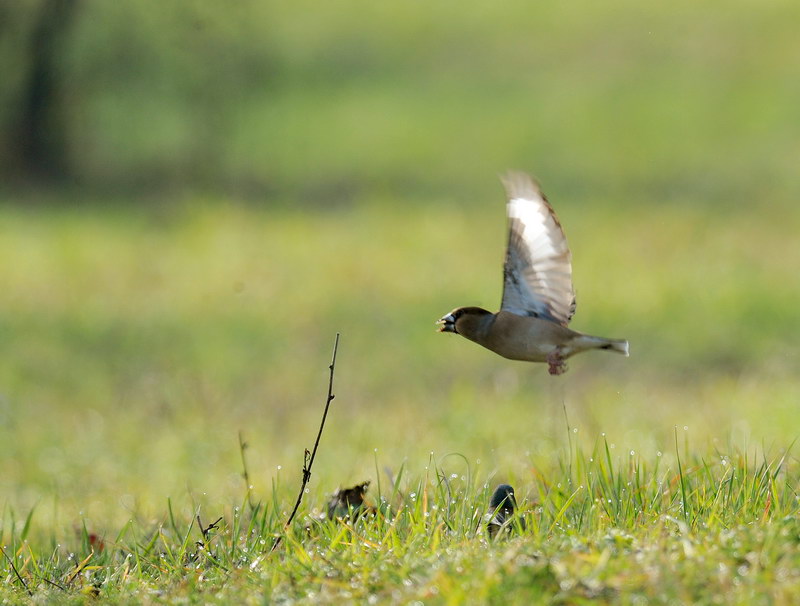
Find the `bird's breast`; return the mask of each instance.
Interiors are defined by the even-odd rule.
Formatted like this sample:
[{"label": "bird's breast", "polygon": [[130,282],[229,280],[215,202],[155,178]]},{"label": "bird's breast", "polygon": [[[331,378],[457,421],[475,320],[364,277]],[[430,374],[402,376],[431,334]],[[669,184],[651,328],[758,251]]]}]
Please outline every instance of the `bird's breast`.
[{"label": "bird's breast", "polygon": [[535,317],[521,316],[508,312],[502,311],[497,314],[490,330],[479,343],[485,347],[504,357],[515,360],[538,362],[544,362],[548,354],[571,338],[573,331],[550,321]]}]

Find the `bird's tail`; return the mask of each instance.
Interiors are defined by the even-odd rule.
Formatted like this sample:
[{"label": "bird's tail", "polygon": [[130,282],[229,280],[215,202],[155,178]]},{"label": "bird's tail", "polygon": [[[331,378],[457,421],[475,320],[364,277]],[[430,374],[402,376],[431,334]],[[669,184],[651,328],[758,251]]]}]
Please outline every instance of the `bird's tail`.
[{"label": "bird's tail", "polygon": [[609,350],[629,357],[629,341],[622,339],[611,339],[586,335],[582,335],[580,339],[580,345],[582,349],[594,349]]}]

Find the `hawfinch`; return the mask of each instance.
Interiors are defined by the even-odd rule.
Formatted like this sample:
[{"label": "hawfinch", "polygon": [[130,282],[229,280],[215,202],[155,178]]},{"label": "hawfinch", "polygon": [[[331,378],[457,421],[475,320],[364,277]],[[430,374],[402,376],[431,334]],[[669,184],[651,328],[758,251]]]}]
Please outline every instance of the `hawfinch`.
[{"label": "hawfinch", "polygon": [[364,498],[371,481],[366,481],[362,483],[349,488],[339,489],[336,492],[329,500],[327,508],[327,515],[328,519],[346,518],[349,517],[354,520],[363,515],[369,513],[374,513],[375,510],[366,503]]},{"label": "hawfinch", "polygon": [[548,363],[550,375],[559,375],[566,371],[565,360],[576,353],[592,349],[609,350],[629,356],[628,341],[590,336],[571,330],[568,326],[576,307],[572,278],[571,255],[561,226],[553,210],[535,182],[525,173],[512,172],[503,177],[508,199],[507,208],[509,235],[504,268],[504,286],[500,312],[493,313],[478,307],[459,307],[438,320],[439,331],[459,334],[508,359]]},{"label": "hawfinch", "polygon": [[[488,512],[486,518],[486,526],[488,534],[492,539],[497,535],[500,530],[504,529],[508,531],[511,527],[510,523],[517,510],[515,496],[513,486],[506,484],[501,484],[496,489],[492,495]],[[524,520],[519,519],[518,522],[523,531],[525,527]]]}]

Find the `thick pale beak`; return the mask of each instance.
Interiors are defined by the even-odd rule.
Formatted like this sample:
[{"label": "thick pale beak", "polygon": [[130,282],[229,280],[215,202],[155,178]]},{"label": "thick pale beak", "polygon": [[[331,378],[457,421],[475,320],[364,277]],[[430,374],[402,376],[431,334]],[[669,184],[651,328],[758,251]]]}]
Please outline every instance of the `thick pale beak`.
[{"label": "thick pale beak", "polygon": [[448,332],[457,333],[455,323],[455,316],[451,313],[443,317],[436,322],[439,332]]}]

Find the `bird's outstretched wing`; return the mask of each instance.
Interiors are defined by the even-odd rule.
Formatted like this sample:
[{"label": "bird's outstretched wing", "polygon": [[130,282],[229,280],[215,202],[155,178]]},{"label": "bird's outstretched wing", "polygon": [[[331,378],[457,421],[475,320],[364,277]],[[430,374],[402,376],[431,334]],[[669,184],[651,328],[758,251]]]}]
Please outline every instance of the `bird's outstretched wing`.
[{"label": "bird's outstretched wing", "polygon": [[572,281],[571,255],[561,226],[553,210],[533,179],[524,173],[510,172],[502,178],[508,195],[507,212],[509,224],[509,236],[504,269],[504,287],[501,309],[514,313],[545,318],[564,326],[568,324],[575,311],[575,297]]}]

